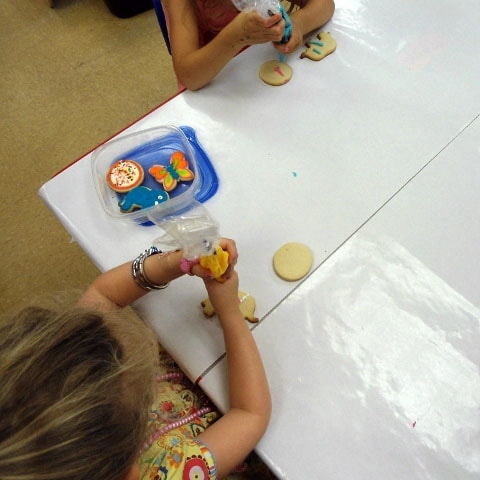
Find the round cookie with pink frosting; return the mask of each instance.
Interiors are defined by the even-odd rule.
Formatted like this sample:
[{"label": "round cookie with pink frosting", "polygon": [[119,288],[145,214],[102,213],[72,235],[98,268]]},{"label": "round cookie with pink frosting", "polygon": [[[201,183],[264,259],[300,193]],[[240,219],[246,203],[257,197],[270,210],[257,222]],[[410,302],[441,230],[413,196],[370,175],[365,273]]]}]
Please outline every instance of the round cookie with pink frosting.
[{"label": "round cookie with pink frosting", "polygon": [[259,76],[266,84],[274,86],[278,86],[286,84],[292,78],[293,72],[292,68],[286,63],[282,61],[278,60],[272,60],[266,62],[262,64],[259,70]]},{"label": "round cookie with pink frosting", "polygon": [[106,175],[106,181],[110,188],[115,191],[121,193],[125,193],[141,185],[144,179],[144,171],[142,167],[139,163],[129,159],[124,159],[118,161],[111,165]]}]

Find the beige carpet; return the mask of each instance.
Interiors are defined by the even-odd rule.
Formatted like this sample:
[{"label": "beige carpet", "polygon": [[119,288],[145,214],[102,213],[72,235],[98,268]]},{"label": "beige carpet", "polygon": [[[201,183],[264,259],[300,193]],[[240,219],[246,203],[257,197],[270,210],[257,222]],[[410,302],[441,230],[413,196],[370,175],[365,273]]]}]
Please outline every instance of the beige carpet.
[{"label": "beige carpet", "polygon": [[176,81],[153,9],[129,19],[120,19],[112,15],[102,0],[57,0],[55,9],[50,9],[48,0],[0,0],[0,113],[2,184],[0,287],[2,294],[1,313],[28,302],[31,298],[69,289],[84,288],[99,273],[77,244],[71,242],[68,234],[38,196],[38,189],[55,173],[159,104],[176,92]]}]

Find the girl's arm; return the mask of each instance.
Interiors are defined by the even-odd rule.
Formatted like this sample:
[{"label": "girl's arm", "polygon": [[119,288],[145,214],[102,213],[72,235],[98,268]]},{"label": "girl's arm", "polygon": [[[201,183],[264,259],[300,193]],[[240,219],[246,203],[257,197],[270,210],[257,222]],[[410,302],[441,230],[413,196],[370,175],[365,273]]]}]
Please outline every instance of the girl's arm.
[{"label": "girl's arm", "polygon": [[290,39],[287,44],[275,44],[275,48],[282,53],[290,53],[299,48],[304,44],[305,36],[314,30],[318,29],[330,20],[334,13],[335,7],[334,0],[292,0],[294,4],[301,7],[294,11],[290,16],[292,23],[292,31]]},{"label": "girl's arm", "polygon": [[230,278],[222,284],[211,280],[204,280],[211,301],[217,314],[223,330],[227,360],[230,409],[225,415],[197,437],[208,446],[215,458],[219,478],[222,478],[234,469],[254,448],[266,430],[271,415],[271,399],[267,379],[259,352],[249,328],[239,310],[238,295],[238,276],[234,271]]},{"label": "girl's arm", "polygon": [[[260,355],[251,333],[239,309],[238,294],[239,283],[237,274],[233,269],[238,257],[235,242],[227,239],[221,239],[220,244],[229,254],[229,268],[224,275],[225,281],[221,283],[208,278],[209,271],[196,264],[192,268],[192,273],[203,278],[209,295],[222,327],[227,357],[230,409],[222,418],[204,432],[198,437],[214,452],[220,479],[240,463],[253,449],[267,428],[271,411],[271,400],[267,381]],[[105,311],[115,310],[128,305],[148,293],[132,278],[132,262],[128,262],[100,275],[87,290],[80,301],[80,305],[92,307]],[[184,274],[180,268],[180,261],[183,255],[183,251],[175,251],[162,255],[152,255],[146,258],[143,265],[145,275],[151,283],[160,284],[174,280]]]},{"label": "girl's arm", "polygon": [[[82,306],[94,307],[102,311],[109,311],[125,307],[149,292],[138,285],[132,275],[132,262],[127,262],[100,275],[88,288],[78,303]],[[143,267],[145,276],[151,283],[159,285],[172,281],[184,274],[180,268],[180,261],[183,255],[183,251],[179,250],[149,256],[144,260]],[[229,252],[229,262],[231,266],[235,265],[238,255],[234,241],[229,239],[221,239],[219,243],[221,247]],[[195,265],[192,269],[192,273],[202,278],[208,276],[210,272],[199,265]],[[223,276],[229,277],[230,270]]]},{"label": "girl's arm", "polygon": [[[95,279],[83,295],[80,301],[80,305],[85,306],[94,307],[102,311],[109,311],[125,307],[149,292],[138,285],[135,281],[132,275],[132,262],[128,262],[105,272]],[[143,266],[146,277],[154,284],[162,284],[173,280],[183,275],[179,265],[182,257],[182,251],[168,252],[168,255],[152,255],[146,258]]]},{"label": "girl's arm", "polygon": [[200,89],[207,84],[224,68],[227,63],[245,47],[249,45],[278,41],[282,38],[284,23],[280,14],[264,19],[255,12],[241,12],[211,41],[206,46],[200,46],[197,15],[193,0],[164,0],[163,3],[169,19],[169,33],[173,65],[177,78],[187,89],[194,90]]}]

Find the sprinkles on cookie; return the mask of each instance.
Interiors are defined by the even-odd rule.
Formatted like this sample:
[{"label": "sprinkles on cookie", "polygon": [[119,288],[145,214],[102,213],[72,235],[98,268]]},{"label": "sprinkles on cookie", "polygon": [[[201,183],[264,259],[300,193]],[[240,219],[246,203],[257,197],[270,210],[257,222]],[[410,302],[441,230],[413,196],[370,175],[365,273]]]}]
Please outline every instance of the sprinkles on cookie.
[{"label": "sprinkles on cookie", "polygon": [[125,193],[142,184],[144,177],[144,170],[140,164],[132,160],[127,159],[123,159],[114,163],[107,172],[106,179],[107,183],[112,190],[121,193]]}]

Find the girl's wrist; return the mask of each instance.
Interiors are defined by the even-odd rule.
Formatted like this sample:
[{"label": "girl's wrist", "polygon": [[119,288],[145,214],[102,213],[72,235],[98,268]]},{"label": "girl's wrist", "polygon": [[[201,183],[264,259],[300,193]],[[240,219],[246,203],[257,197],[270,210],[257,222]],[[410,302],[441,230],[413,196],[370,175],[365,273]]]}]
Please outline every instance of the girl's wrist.
[{"label": "girl's wrist", "polygon": [[300,9],[296,11],[290,16],[290,17],[292,24],[292,32],[295,31],[300,34],[303,38],[310,32],[306,31],[305,30],[305,25],[303,19],[305,12]]},{"label": "girl's wrist", "polygon": [[235,55],[244,48],[249,45],[247,36],[246,32],[245,21],[238,21],[238,25],[235,21],[229,24],[220,31],[216,38],[223,43],[225,49],[231,51]]},{"label": "girl's wrist", "polygon": [[153,264],[153,258],[157,258],[162,255],[162,252],[153,246],[141,253],[132,261],[131,268],[131,274],[133,279],[138,286],[147,291],[154,290],[163,289],[167,287],[169,282],[168,280],[159,281],[152,276],[153,271],[147,274],[146,269],[146,264]]},{"label": "girl's wrist", "polygon": [[143,267],[144,276],[153,284],[162,284],[167,283],[179,277],[183,274],[180,268],[180,260],[184,254],[179,250],[172,250],[149,256],[149,257],[144,260]]},{"label": "girl's wrist", "polygon": [[216,312],[220,322],[223,325],[233,321],[244,320],[240,309],[238,301],[237,303],[227,306],[220,308]]},{"label": "girl's wrist", "polygon": [[183,273],[180,267],[181,260],[183,257],[183,251],[179,249],[173,250],[168,252],[163,256],[162,260],[165,262],[163,266],[167,273],[168,274],[172,275],[172,280],[184,274]]}]

